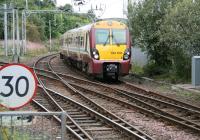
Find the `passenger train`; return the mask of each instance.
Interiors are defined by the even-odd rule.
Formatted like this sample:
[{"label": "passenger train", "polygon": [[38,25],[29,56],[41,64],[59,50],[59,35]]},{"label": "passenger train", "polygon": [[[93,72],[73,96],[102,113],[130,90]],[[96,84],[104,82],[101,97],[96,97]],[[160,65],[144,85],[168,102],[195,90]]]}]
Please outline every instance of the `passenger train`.
[{"label": "passenger train", "polygon": [[129,72],[130,66],[131,48],[131,44],[129,32],[128,27],[123,23],[117,21],[111,20],[102,20],[82,27],[73,29],[68,31],[63,34],[61,39],[62,47],[60,54],[60,58],[66,60],[80,69],[85,72],[94,76],[101,77],[111,77],[118,80],[118,76],[126,76]]}]

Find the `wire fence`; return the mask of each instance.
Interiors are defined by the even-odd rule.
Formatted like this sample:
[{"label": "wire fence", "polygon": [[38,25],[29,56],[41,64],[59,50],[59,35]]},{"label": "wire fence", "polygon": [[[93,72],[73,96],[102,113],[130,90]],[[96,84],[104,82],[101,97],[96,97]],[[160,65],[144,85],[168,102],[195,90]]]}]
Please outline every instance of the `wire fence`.
[{"label": "wire fence", "polygon": [[[1,112],[0,115],[0,140],[61,140],[68,139],[68,137],[66,133],[66,112]],[[56,119],[61,121],[55,121],[55,117]]]}]

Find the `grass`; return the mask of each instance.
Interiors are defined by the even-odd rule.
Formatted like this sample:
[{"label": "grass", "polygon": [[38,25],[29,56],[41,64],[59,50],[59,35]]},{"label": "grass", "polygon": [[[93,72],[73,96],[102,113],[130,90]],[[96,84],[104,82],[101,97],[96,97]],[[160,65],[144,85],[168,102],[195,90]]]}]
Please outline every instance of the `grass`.
[{"label": "grass", "polygon": [[[200,100],[200,94],[192,92],[193,91],[189,91],[182,89],[178,88],[173,90],[173,94],[177,95],[178,97],[182,97],[189,100],[198,101]],[[156,87],[155,88],[160,92],[167,92],[172,93],[171,90],[172,92],[172,87],[168,85],[160,85]]]},{"label": "grass", "polygon": [[144,73],[143,67],[142,67],[137,64],[133,64],[131,70],[132,73],[140,75],[143,75]]},{"label": "grass", "polygon": [[184,97],[192,99],[190,98],[194,99],[192,100],[199,101],[200,99],[200,95],[199,94],[195,94],[195,93],[183,90],[180,90],[178,93],[179,95]]},{"label": "grass", "polygon": [[[50,52],[57,52],[61,49],[60,48],[59,40],[55,39],[56,40],[52,40],[52,46],[50,51],[49,47],[50,49],[49,43],[48,41],[44,42],[40,45],[45,46],[47,46],[42,48],[36,49],[27,49],[27,51],[25,55],[21,55],[20,58],[20,62],[22,62],[22,63],[30,61],[32,58],[42,55],[46,54]],[[8,53],[9,51],[8,55],[10,55],[6,57],[4,54],[4,49],[1,45],[0,48],[0,61],[8,62],[12,62],[13,58],[12,53],[12,46],[7,47],[9,48]]]},{"label": "grass", "polygon": [[[48,49],[46,48],[39,48],[41,49],[27,50],[27,53],[25,55],[21,56],[20,57],[20,62],[23,63],[30,61],[32,58],[42,55],[49,53]],[[10,54],[9,56],[6,57],[6,55],[5,57],[2,51],[4,50],[0,49],[0,55],[1,53],[0,57],[0,61],[7,62],[12,62],[13,58],[14,57]],[[52,50],[52,52],[56,52],[60,49],[56,48]]]},{"label": "grass", "polygon": [[1,127],[0,135],[0,139],[4,140],[8,140],[12,139],[17,140],[23,140],[21,139],[25,140],[29,140],[31,137],[27,134],[22,134],[15,130],[14,131],[12,136],[11,130],[5,127],[3,127],[2,129]]},{"label": "grass", "polygon": [[159,91],[163,92],[171,90],[171,86],[163,84],[164,85],[161,85],[157,86],[157,87]]},{"label": "grass", "polygon": [[47,48],[43,48],[41,49],[27,50],[27,53],[24,55],[20,57],[20,62],[23,63],[30,61],[31,59],[38,56],[43,55],[48,53],[48,49]]}]

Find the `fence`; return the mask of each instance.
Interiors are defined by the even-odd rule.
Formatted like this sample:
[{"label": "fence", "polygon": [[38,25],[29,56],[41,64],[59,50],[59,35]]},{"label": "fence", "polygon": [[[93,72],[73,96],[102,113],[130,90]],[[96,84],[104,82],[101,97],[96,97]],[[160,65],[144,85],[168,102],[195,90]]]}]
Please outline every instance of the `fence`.
[{"label": "fence", "polygon": [[[66,128],[66,112],[1,112],[0,115],[0,140],[53,140],[62,140],[67,139]],[[55,117],[59,118],[60,121],[61,119],[61,123],[55,121]]]}]

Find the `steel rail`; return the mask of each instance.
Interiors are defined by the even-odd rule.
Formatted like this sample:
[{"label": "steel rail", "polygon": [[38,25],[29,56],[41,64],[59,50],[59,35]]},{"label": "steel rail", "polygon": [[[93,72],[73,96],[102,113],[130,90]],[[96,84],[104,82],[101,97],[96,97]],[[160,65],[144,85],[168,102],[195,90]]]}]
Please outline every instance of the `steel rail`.
[{"label": "steel rail", "polygon": [[[37,106],[38,107],[42,110],[46,112],[50,112],[47,108],[40,103],[34,99],[33,99],[31,103],[33,106]],[[74,135],[78,135],[74,132],[74,130],[69,127],[70,126],[65,125],[66,129]],[[54,119],[58,122],[61,123],[61,119],[55,115],[53,115]],[[75,136],[79,138],[77,139],[83,140],[80,136]]]},{"label": "steel rail", "polygon": [[[100,113],[104,115],[110,119],[113,120],[124,127],[130,131],[131,131],[141,136],[141,135],[146,137],[146,139],[154,139],[152,138],[141,131],[134,127],[130,124],[118,117],[109,111],[97,104],[90,99],[84,95],[85,94],[79,91],[75,92],[79,95],[77,96],[81,96],[81,98],[83,98],[87,104],[89,104],[90,107],[93,108]],[[59,82],[60,80],[57,78],[52,77],[38,73],[38,75],[48,78],[52,80],[55,80]],[[63,84],[66,86],[64,83]]]},{"label": "steel rail", "polygon": [[193,105],[187,104],[189,103],[182,102],[178,100],[168,97],[152,91],[148,90],[147,90],[143,88],[127,82],[123,82],[123,80],[122,83],[124,83],[127,88],[129,88],[134,91],[139,92],[141,94],[143,94],[150,97],[159,99],[160,100],[167,102],[170,102],[172,104],[181,106],[186,108],[190,108],[191,110],[195,110],[200,112],[200,107],[198,107]]},{"label": "steel rail", "polygon": [[[77,80],[89,83],[89,84],[98,86],[102,86],[106,88],[108,88],[116,91],[120,93],[123,92],[125,96],[126,95],[132,96],[146,101],[148,98],[148,100],[156,102],[158,104],[168,105],[169,106],[178,108],[182,110],[187,111],[191,113],[195,113],[199,115],[200,115],[200,112],[197,110],[195,110],[192,108],[196,106],[194,106],[188,105],[188,108],[185,107],[178,104],[176,104],[169,102],[165,101],[155,98],[155,99],[146,95],[142,95],[140,94],[127,91],[117,88],[113,88],[109,87],[106,85],[99,83],[93,82],[86,80],[75,77],[70,75],[66,75],[61,73],[56,73],[60,76],[62,76],[76,80]],[[41,70],[48,73],[51,73],[51,71]],[[40,72],[40,69],[36,69],[39,70]],[[176,101],[175,99],[174,101]],[[198,109],[200,109],[199,107]],[[183,103],[184,105],[184,102]]]},{"label": "steel rail", "polygon": [[[154,99],[151,95],[147,96],[149,95],[147,94],[155,94],[150,91],[148,91],[144,89],[140,89],[141,91],[139,92],[146,92],[145,96],[140,94],[127,91],[117,88],[113,88],[104,84],[98,82],[94,82],[87,80],[83,79],[70,75],[63,74],[61,73],[57,73],[58,75],[62,77],[66,77],[68,79],[72,79],[78,81],[82,81],[83,83],[87,83],[86,82],[92,85],[101,86],[112,90],[116,90],[117,92],[121,91],[119,92],[124,92],[129,94],[134,95],[145,98],[146,99],[157,101],[158,103],[162,103],[170,106],[179,108],[185,110],[193,112],[199,114],[200,112],[200,108],[183,102],[176,100],[172,98],[170,98],[166,96],[164,96],[157,93],[154,95],[157,96],[157,94],[158,94],[158,97],[160,96],[164,98],[162,101],[159,97]],[[49,71],[43,71],[46,72],[51,72]],[[164,99],[168,99],[169,100],[164,100]]]},{"label": "steel rail", "polygon": [[[85,132],[85,130],[82,129],[80,126],[75,122],[70,115],[68,115],[68,112],[66,112],[66,115],[69,120],[68,121],[70,121],[74,125],[77,127],[73,129],[71,128],[71,130],[74,130],[74,131],[69,131],[73,133],[76,135],[78,134],[78,137],[79,139],[89,139],[89,140],[92,140],[92,138],[87,134],[87,132]],[[47,96],[45,96],[45,98],[49,98],[51,102],[53,102],[53,104],[52,105],[54,108],[56,107],[58,110],[55,111],[62,111],[62,112],[65,112],[65,110],[55,100],[54,98],[52,98],[52,96],[48,93],[48,91],[46,90],[46,87],[44,85],[41,86],[41,85],[38,85],[38,86],[40,89],[43,89],[44,92],[45,92],[45,95],[47,95]],[[79,129],[75,131],[74,129]],[[77,133],[75,134],[74,131]],[[82,134],[79,133],[82,132]],[[38,101],[36,100],[36,101]],[[41,98],[40,98],[41,99]],[[69,128],[70,128],[70,127]]]},{"label": "steel rail", "polygon": [[[144,135],[142,136],[137,133],[139,132],[135,130],[135,132],[131,131],[124,126],[122,126],[122,125],[107,117],[101,114],[96,111],[93,110],[88,107],[81,104],[63,95],[59,93],[47,88],[48,91],[51,92],[52,92],[52,97],[53,95],[56,99],[56,95],[59,100],[61,97],[64,101],[65,102],[70,102],[74,104],[75,106],[80,107],[79,109],[81,108],[87,112],[92,114],[96,114],[95,115],[96,118],[104,122],[109,125],[110,125],[118,131],[119,129],[123,132],[126,131],[127,137],[131,138],[135,138],[145,140],[150,139]],[[93,116],[94,116],[94,115],[91,115]]]},{"label": "steel rail", "polygon": [[73,87],[78,88],[84,90],[86,94],[92,93],[93,94],[104,99],[107,99],[109,101],[114,102],[118,104],[120,104],[129,108],[129,107],[133,109],[138,109],[146,113],[150,114],[154,116],[156,116],[175,123],[185,127],[185,128],[189,128],[197,132],[200,132],[200,126],[190,121],[181,118],[171,114],[163,111],[153,106],[135,98],[129,97],[129,99],[124,100],[116,98],[117,97],[111,97],[100,92],[89,89],[74,83],[70,83]]},{"label": "steel rail", "polygon": [[110,112],[106,110],[102,107],[101,107],[97,104],[95,103],[85,96],[84,95],[84,94],[77,90],[61,77],[54,71],[51,65],[51,60],[54,58],[52,57],[48,63],[49,66],[51,70],[58,78],[63,84],[69,88],[74,92],[79,94],[80,95],[85,99],[94,105],[95,105],[95,107],[102,110],[101,113],[105,112],[104,113],[107,117],[109,113],[112,117],[112,118],[115,117],[114,120],[118,119],[116,120],[124,123],[123,124],[125,123],[126,127],[127,125],[129,129],[127,129],[127,128],[123,126],[118,124],[122,130],[122,131],[126,130],[126,134],[128,132],[129,135],[135,136],[140,139],[154,139],[152,138],[146,134],[139,130],[135,128],[131,125],[126,122],[113,114]]},{"label": "steel rail", "polygon": [[[158,114],[160,113],[162,115],[167,117],[169,121],[170,118],[172,120],[170,121],[176,122],[174,123],[179,124],[194,130],[199,132],[200,130],[200,126],[196,124],[191,121],[189,121],[185,119],[174,115],[163,111],[155,107],[150,104],[148,104],[140,100],[139,100],[136,98],[128,96],[122,92],[116,89],[110,88],[112,87],[106,87],[109,88],[119,93],[122,93],[120,94],[127,96],[125,97],[129,97],[129,101],[130,100],[138,101],[136,102],[139,103],[143,105],[143,109],[145,105],[146,108],[150,108],[149,107],[155,110],[153,111]],[[190,110],[188,111],[192,111],[194,110]],[[93,83],[94,85],[94,82],[90,82]],[[198,113],[197,111],[194,112]],[[72,85],[71,82],[70,85]],[[84,81],[86,81],[85,79]],[[105,86],[104,84],[103,86]],[[184,109],[186,109],[185,107]],[[99,83],[98,84],[99,86]]]},{"label": "steel rail", "polygon": [[[80,132],[82,132],[83,135],[78,134],[75,130],[72,129],[68,126],[66,127],[67,129],[68,130],[77,138],[81,140],[84,140],[82,139],[86,138],[91,140],[92,138],[78,125],[68,114],[67,116],[70,120],[76,127],[77,128],[78,128]],[[53,103],[55,105],[61,110],[64,111],[56,101],[50,96],[46,90],[45,86],[44,85],[40,79],[37,75],[37,73],[36,75],[38,82],[43,86],[39,86],[41,89],[42,87],[47,96]],[[40,58],[34,63],[33,69],[36,74],[35,67],[36,69],[36,66],[39,62],[40,61],[43,59],[48,58],[46,57],[50,57],[56,54],[50,54],[52,55],[48,55]]]},{"label": "steel rail", "polygon": [[10,63],[7,62],[4,62],[0,61],[0,66],[2,66]]},{"label": "steel rail", "polygon": [[[128,135],[129,137],[131,136],[129,135]],[[145,139],[144,137],[143,139]],[[104,119],[104,121],[105,121],[105,120]],[[110,123],[109,124],[110,126]]]}]

